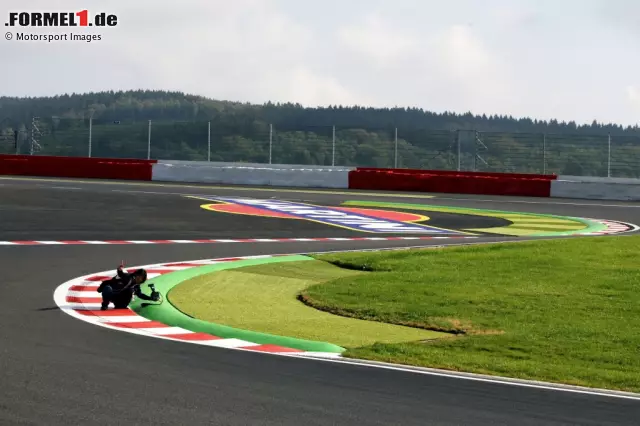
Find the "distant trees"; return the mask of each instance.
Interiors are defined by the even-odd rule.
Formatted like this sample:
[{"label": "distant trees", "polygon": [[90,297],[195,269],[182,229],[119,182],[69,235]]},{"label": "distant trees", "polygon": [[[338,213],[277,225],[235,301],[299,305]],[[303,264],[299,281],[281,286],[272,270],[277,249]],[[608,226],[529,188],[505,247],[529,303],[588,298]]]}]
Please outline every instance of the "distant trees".
[{"label": "distant trees", "polygon": [[[543,121],[521,118],[449,113],[438,114],[415,108],[373,108],[358,106],[332,106],[321,108],[305,108],[297,104],[268,103],[261,105],[215,100],[175,91],[136,91],[75,94],[43,98],[0,98],[0,153],[15,153],[13,131],[20,131],[21,152],[26,154],[32,133],[42,147],[41,153],[79,156],[88,155],[89,120],[92,116],[91,136],[93,156],[147,158],[148,120],[152,120],[152,157],[166,159],[207,160],[208,122],[211,122],[211,161],[268,162],[270,135],[272,161],[276,163],[319,164],[354,165],[392,168],[396,162],[395,129],[398,129],[397,163],[398,167],[456,169],[459,161],[462,169],[529,172],[581,173],[587,175],[606,175],[609,166],[615,176],[640,177],[640,128],[594,122],[580,126],[573,122]],[[460,137],[457,130],[471,130],[482,132],[477,136],[471,131]],[[612,136],[611,165],[609,161],[608,135]],[[32,125],[32,117],[39,117],[36,131]],[[333,126],[337,126],[334,158]]]}]

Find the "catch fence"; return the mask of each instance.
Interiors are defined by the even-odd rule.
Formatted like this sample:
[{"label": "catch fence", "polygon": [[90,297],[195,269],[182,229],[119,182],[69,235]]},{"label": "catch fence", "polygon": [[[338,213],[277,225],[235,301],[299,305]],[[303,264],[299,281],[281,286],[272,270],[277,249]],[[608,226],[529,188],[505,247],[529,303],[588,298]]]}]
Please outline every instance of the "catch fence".
[{"label": "catch fence", "polygon": [[466,130],[405,129],[392,127],[380,129],[350,128],[331,126],[280,127],[259,122],[243,123],[218,123],[214,121],[103,121],[92,119],[37,118],[27,127],[16,130],[8,128],[0,129],[0,153],[178,160],[338,166],[346,166],[524,173],[549,173],[582,176],[640,178],[640,136],[487,132]]}]

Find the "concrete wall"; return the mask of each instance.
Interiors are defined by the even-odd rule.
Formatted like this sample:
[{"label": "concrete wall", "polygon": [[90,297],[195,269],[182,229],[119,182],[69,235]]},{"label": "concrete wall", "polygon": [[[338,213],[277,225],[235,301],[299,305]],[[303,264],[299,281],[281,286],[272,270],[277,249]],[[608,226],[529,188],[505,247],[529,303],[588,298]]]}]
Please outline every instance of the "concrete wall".
[{"label": "concrete wall", "polygon": [[604,183],[611,183],[634,184],[640,184],[640,179],[630,178],[618,178],[596,177],[577,176],[565,175],[561,175],[556,179],[558,180],[576,182],[581,182]]},{"label": "concrete wall", "polygon": [[239,163],[198,162],[182,161],[161,161],[153,165],[152,181],[204,183],[293,187],[337,188],[346,189],[349,185],[348,174],[353,168],[292,165],[275,165]]},{"label": "concrete wall", "polygon": [[346,171],[354,170],[356,167],[332,166],[300,165],[292,164],[276,164],[254,163],[230,162],[216,162],[198,161],[176,160],[158,160],[157,164],[168,164],[176,166],[204,166],[227,167],[238,168],[236,167],[256,168],[265,169],[263,168],[274,169],[284,169],[307,170],[311,169],[316,170],[329,170]]},{"label": "concrete wall", "polygon": [[558,198],[572,198],[581,199],[604,200],[635,201],[640,201],[640,179],[610,178],[600,178],[565,176],[559,176],[558,180],[551,182],[551,197]]}]

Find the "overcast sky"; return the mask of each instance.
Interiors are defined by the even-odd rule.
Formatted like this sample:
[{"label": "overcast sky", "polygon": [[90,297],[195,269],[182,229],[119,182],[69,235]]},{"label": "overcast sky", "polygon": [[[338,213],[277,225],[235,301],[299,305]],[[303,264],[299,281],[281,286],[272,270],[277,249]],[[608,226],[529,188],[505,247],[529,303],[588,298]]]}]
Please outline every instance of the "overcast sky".
[{"label": "overcast sky", "polygon": [[[0,95],[33,96],[104,90],[151,89],[179,90],[218,99],[256,102],[289,101],[311,106],[331,104],[381,106],[414,106],[437,112],[448,111],[509,115],[582,122],[599,121],[632,124],[640,123],[640,0],[225,0],[84,0],[0,0],[0,10],[6,23],[10,11],[74,11],[89,8],[89,15],[102,11],[118,15],[119,23],[115,28],[83,30],[74,28],[73,32],[101,34],[102,41],[84,42],[0,41]],[[63,33],[69,30],[4,27],[5,31],[47,34]]]}]

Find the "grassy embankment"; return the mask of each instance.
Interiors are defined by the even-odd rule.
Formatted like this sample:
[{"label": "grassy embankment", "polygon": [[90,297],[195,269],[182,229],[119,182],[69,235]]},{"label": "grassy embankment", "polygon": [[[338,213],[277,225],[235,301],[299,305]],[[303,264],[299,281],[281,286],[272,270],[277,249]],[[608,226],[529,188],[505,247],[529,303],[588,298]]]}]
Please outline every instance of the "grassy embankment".
[{"label": "grassy embankment", "polygon": [[640,237],[606,237],[598,238],[544,241],[404,252],[331,254],[316,257],[344,267],[365,268],[374,271],[364,276],[346,277],[307,289],[304,294],[309,304],[341,315],[457,333],[455,337],[427,343],[376,344],[348,350],[346,356],[409,364],[607,388],[640,391],[640,333],[640,270],[637,259]]},{"label": "grassy embankment", "polygon": [[[640,290],[640,270],[637,260],[638,236],[570,239],[424,250],[330,254],[314,256],[317,261],[257,266],[216,274],[198,288],[176,287],[183,293],[178,305],[199,318],[239,327],[291,336],[329,341],[347,347],[346,356],[415,365],[640,392]],[[406,327],[380,329],[355,327],[344,321],[356,317],[362,325],[402,325]],[[300,294],[314,309],[307,308],[295,298]],[[407,330],[444,333],[413,335]],[[174,303],[179,293],[170,295]]]},{"label": "grassy embankment", "polygon": [[182,312],[204,321],[257,332],[331,343],[344,347],[355,347],[373,344],[377,342],[395,343],[410,341],[419,341],[447,336],[442,333],[408,327],[343,317],[310,308],[299,301],[296,297],[309,286],[337,279],[358,276],[366,273],[338,268],[328,263],[312,260],[279,263],[270,263],[220,271],[198,276],[182,283],[168,293],[169,301]]}]

